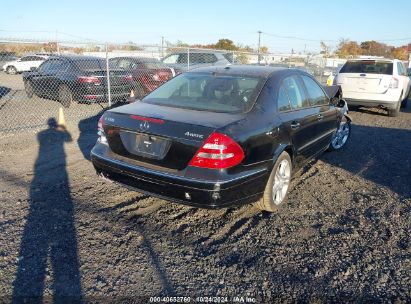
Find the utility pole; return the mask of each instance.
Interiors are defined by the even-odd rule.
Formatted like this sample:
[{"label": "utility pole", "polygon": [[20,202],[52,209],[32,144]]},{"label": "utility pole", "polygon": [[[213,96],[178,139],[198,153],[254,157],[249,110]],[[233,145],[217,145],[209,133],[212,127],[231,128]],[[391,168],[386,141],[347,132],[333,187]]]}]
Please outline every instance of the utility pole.
[{"label": "utility pole", "polygon": [[55,36],[56,50],[58,55],[60,55],[60,51],[58,39],[58,31],[56,30]]},{"label": "utility pole", "polygon": [[164,36],[160,37],[162,38],[161,43],[161,57],[164,58]]},{"label": "utility pole", "polygon": [[262,31],[258,31],[257,34],[258,32],[258,51],[257,49],[258,57],[258,64],[260,64],[260,38]]}]

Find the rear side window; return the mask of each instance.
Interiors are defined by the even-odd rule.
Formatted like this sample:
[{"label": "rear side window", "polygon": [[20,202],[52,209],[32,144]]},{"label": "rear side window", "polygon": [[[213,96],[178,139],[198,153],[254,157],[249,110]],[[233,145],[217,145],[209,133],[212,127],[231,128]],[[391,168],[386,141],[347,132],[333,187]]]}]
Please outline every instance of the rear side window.
[{"label": "rear side window", "polygon": [[302,79],[306,87],[309,97],[311,106],[316,106],[323,105],[328,103],[328,100],[324,93],[322,89],[314,80],[309,77],[305,76],[301,76]]},{"label": "rear side window", "polygon": [[204,53],[206,54],[201,54],[200,53],[201,57],[199,61],[201,63],[213,63],[217,61],[217,59],[215,55],[214,54],[210,54]]},{"label": "rear side window", "polygon": [[173,54],[168,56],[163,59],[163,63],[168,64],[173,64],[177,63],[177,62],[179,58],[179,54]]},{"label": "rear side window", "polygon": [[279,90],[279,92],[277,102],[278,111],[282,112],[291,110],[291,109],[288,97],[286,92],[283,86],[281,86]]},{"label": "rear side window", "polygon": [[110,65],[113,67],[122,69],[127,70],[133,69],[136,68],[137,65],[133,62],[128,59],[112,59],[114,60],[110,60]]},{"label": "rear side window", "polygon": [[285,90],[290,101],[292,109],[294,110],[299,109],[306,107],[310,106],[309,105],[308,101],[304,93],[304,91],[298,80],[295,77],[291,76],[284,79],[283,84]]},{"label": "rear side window", "polygon": [[393,62],[387,62],[372,60],[363,60],[361,61],[347,61],[340,71],[340,73],[357,73],[376,74],[380,74],[393,75]]},{"label": "rear side window", "polygon": [[75,65],[81,70],[97,70],[106,69],[106,64],[105,60],[91,59],[86,59],[82,60],[79,60],[75,61]]},{"label": "rear side window", "polygon": [[398,62],[397,61],[397,65],[398,75],[407,76],[406,70],[405,69],[402,63]]}]

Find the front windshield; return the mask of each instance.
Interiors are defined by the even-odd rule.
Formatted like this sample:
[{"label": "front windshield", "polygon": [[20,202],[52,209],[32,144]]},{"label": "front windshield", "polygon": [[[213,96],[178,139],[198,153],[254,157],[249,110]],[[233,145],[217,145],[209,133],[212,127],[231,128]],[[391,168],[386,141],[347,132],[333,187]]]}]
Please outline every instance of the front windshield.
[{"label": "front windshield", "polygon": [[215,112],[236,113],[249,111],[254,103],[261,88],[263,82],[263,78],[226,75],[217,75],[205,73],[185,73],[174,78],[145,97],[142,101],[147,103],[181,108]]}]

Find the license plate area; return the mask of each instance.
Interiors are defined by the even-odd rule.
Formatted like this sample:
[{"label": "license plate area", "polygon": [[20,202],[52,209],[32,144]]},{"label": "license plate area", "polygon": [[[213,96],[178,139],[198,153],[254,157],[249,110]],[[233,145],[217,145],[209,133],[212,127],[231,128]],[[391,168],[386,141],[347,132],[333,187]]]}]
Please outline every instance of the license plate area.
[{"label": "license plate area", "polygon": [[124,131],[120,131],[120,136],[123,144],[127,151],[132,154],[143,157],[160,160],[165,157],[170,147],[171,143],[168,139],[154,135]]}]

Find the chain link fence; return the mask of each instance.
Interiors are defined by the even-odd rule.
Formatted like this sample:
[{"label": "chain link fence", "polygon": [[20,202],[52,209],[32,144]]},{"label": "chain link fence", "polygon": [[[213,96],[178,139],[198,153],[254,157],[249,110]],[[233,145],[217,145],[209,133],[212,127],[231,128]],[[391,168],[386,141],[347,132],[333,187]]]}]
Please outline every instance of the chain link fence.
[{"label": "chain link fence", "polygon": [[176,46],[147,46],[132,44],[106,44],[66,42],[32,42],[0,39],[0,137],[10,136],[26,131],[37,131],[45,128],[54,120],[63,119],[57,115],[63,107],[65,122],[70,126],[77,126],[82,132],[86,128],[95,129],[98,118],[106,109],[127,103],[131,100],[140,99],[168,80],[185,71],[206,66],[224,66],[236,64],[261,65],[302,69],[312,74],[323,84],[343,64],[345,60],[302,54],[277,54],[205,49]]}]

